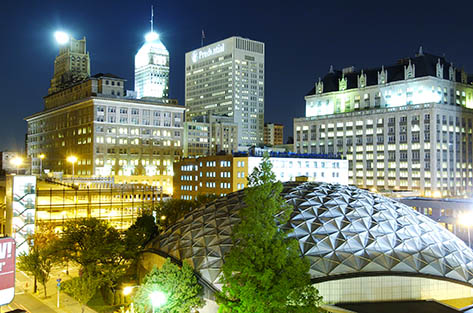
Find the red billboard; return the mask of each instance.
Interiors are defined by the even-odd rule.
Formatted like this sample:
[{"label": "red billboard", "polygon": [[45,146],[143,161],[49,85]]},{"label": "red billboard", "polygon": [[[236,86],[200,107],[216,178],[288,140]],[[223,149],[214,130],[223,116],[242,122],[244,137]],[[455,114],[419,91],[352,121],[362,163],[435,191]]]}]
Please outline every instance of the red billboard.
[{"label": "red billboard", "polygon": [[9,237],[0,238],[0,306],[8,304],[13,300],[15,293],[14,286],[15,288],[15,243],[14,239]]}]

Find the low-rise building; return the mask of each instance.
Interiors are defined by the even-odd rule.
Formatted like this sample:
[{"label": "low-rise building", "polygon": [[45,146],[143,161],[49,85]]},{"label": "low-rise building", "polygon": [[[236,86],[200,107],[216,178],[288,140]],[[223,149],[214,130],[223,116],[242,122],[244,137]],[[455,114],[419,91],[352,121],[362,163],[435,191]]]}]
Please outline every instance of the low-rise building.
[{"label": "low-rise building", "polygon": [[[222,196],[234,191],[244,189],[247,185],[247,177],[260,163],[262,159],[262,154],[255,154],[249,153],[239,153],[191,158],[185,158],[178,162],[174,163],[173,197],[190,200],[201,194],[214,194]],[[306,176],[308,181],[315,181],[348,184],[348,161],[335,156],[285,153],[271,153],[270,158],[276,178],[281,181],[295,181],[298,176]]]}]

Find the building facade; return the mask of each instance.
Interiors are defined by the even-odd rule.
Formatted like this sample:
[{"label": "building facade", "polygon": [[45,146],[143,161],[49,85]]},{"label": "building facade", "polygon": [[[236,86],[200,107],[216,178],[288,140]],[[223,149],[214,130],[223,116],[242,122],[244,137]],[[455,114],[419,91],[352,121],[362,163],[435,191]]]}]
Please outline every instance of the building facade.
[{"label": "building facade", "polygon": [[[244,189],[247,185],[247,176],[260,164],[262,157],[239,153],[232,154],[190,158],[185,158],[174,164],[174,190],[173,197],[183,199],[191,200],[200,194],[214,194],[223,196],[234,191]],[[348,162],[341,159],[308,155],[296,157],[291,154],[282,154],[274,153],[270,158],[276,178],[281,181],[295,181],[296,177],[305,176],[309,180],[344,184],[348,184]]]},{"label": "building facade", "polygon": [[72,85],[90,76],[90,61],[89,54],[86,49],[86,39],[77,40],[71,37],[68,42],[60,47],[59,55],[56,58],[54,64],[54,73],[48,93],[49,94],[55,93]]},{"label": "building facade", "polygon": [[185,91],[186,121],[192,121],[199,117],[206,116],[210,114],[230,116],[238,126],[238,146],[251,146],[263,143],[264,107],[264,43],[238,37],[232,37],[186,53],[186,76]]},{"label": "building facade", "polygon": [[282,145],[284,144],[283,139],[283,131],[284,127],[282,124],[272,123],[265,123],[264,126],[264,145],[274,146],[277,145]]},{"label": "building facade", "polygon": [[156,32],[152,31],[146,35],[146,42],[139,50],[135,56],[135,89],[138,99],[148,97],[165,98],[169,98],[169,73],[170,69],[169,64],[169,53]]},{"label": "building facade", "polygon": [[415,57],[401,60],[393,66],[357,71],[352,68],[336,71],[331,70],[324,78],[319,80],[306,97],[306,117],[294,119],[294,150],[300,153],[340,153],[348,159],[350,184],[375,190],[410,190],[419,195],[432,196],[458,196],[471,195],[473,191],[473,155],[472,151],[473,95],[473,86],[469,83],[465,72],[455,68],[443,58],[419,52]]},{"label": "building facade", "polygon": [[[238,125],[234,123],[232,118],[227,116],[218,116],[210,114],[207,119],[196,119],[196,121],[184,122],[184,137],[183,135],[184,153],[184,157],[193,156],[203,156],[214,155],[220,153],[226,154],[238,151]],[[203,121],[208,120],[208,122]]]},{"label": "building facade", "polygon": [[[123,81],[110,74],[111,77],[102,76],[89,78],[82,83],[60,92],[65,96],[61,98],[54,94],[46,97],[45,104],[49,97],[55,97],[56,106],[25,118],[28,124],[27,145],[27,152],[32,161],[33,172],[38,173],[40,164],[39,154],[45,154],[42,164],[43,170],[72,175],[72,164],[66,161],[68,156],[73,155],[77,157],[74,174],[78,176],[115,176],[115,182],[146,183],[164,187],[167,193],[172,189],[173,162],[181,157],[184,108],[178,105],[176,100],[163,99],[145,100],[129,99],[120,95],[124,94]],[[82,98],[83,93],[91,95]],[[115,88],[104,88],[113,85]]]}]

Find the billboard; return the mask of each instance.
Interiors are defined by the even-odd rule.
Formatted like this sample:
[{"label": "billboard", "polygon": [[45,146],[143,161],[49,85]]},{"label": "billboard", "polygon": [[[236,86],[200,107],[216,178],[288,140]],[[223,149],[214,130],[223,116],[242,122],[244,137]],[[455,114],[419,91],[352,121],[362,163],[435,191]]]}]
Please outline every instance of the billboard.
[{"label": "billboard", "polygon": [[14,286],[15,288],[15,239],[8,237],[0,238],[0,306],[8,304],[13,300],[15,293]]}]

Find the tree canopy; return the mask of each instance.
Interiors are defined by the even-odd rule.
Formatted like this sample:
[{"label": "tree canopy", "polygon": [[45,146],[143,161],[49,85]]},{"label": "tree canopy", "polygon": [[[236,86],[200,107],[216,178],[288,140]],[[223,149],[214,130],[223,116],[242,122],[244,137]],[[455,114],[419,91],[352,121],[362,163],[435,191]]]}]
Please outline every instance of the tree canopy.
[{"label": "tree canopy", "polygon": [[136,312],[141,313],[146,313],[152,310],[150,295],[155,291],[159,291],[164,293],[166,297],[166,303],[160,308],[154,311],[157,312],[180,313],[189,312],[193,309],[196,309],[202,306],[203,302],[200,296],[201,288],[197,281],[192,269],[188,264],[184,263],[181,268],[167,259],[163,266],[159,269],[155,267],[147,274],[132,300],[135,305]]}]

